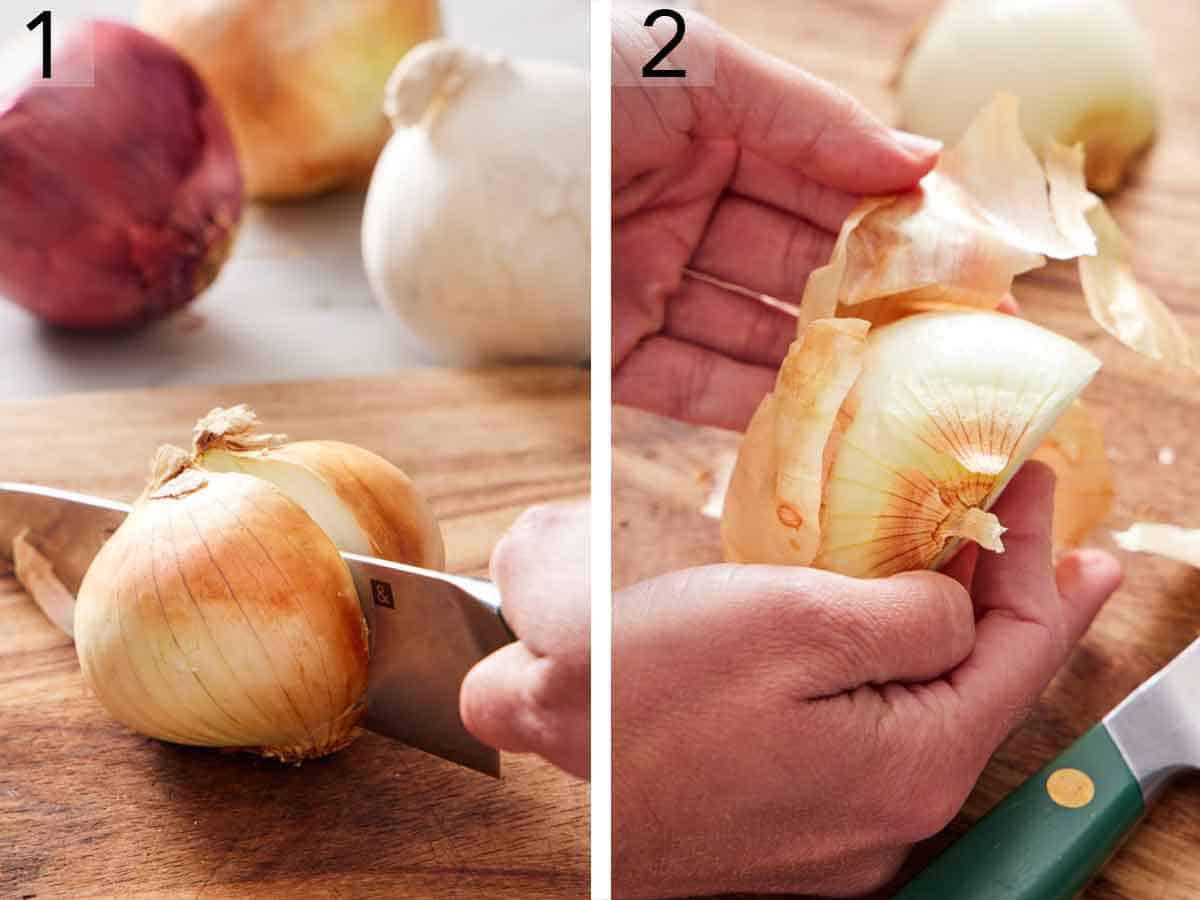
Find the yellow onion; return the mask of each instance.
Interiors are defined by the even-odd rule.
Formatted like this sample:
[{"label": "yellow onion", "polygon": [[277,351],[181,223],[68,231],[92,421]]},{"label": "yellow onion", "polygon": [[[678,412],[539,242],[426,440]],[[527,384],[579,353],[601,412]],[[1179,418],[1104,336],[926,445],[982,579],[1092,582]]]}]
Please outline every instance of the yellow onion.
[{"label": "yellow onion", "polygon": [[[334,442],[285,443],[280,436],[254,434],[255,417],[244,407],[210,412],[197,426],[193,454],[169,446],[159,450],[150,484],[91,565],[80,588],[74,620],[76,646],[85,680],[114,719],[144,734],[176,743],[247,750],[290,762],[335,751],[352,740],[364,710],[369,646],[367,627],[352,578],[338,550],[385,551],[397,561],[432,567],[443,566],[444,551],[434,518],[403,472],[366,451]],[[263,476],[258,472],[277,455],[282,458]],[[239,471],[233,461],[249,463]]]},{"label": "yellow onion", "polygon": [[988,511],[1004,487],[1100,368],[1099,360],[1073,342],[1022,319],[993,312],[961,310],[914,315],[867,332],[868,322],[848,319],[818,320],[794,343],[782,367],[774,392],[765,399],[750,424],[727,497],[721,532],[727,558],[740,562],[810,565],[864,578],[941,565],[966,538],[1001,552],[1003,525]]},{"label": "yellow onion", "polygon": [[383,113],[384,88],[391,71],[408,49],[440,32],[438,0],[298,0],[264,3],[253,0],[142,0],[140,25],[177,48],[198,69],[223,106],[241,157],[247,192],[252,198],[279,199],[300,197],[335,188],[368,176],[390,132]]},{"label": "yellow onion", "polygon": [[994,312],[1019,274],[1044,264],[1047,257],[1078,260],[1083,296],[1095,321],[1127,346],[1148,357],[1194,371],[1200,364],[1195,349],[1167,307],[1133,275],[1130,246],[1103,205],[1085,186],[1083,150],[1050,142],[1039,159],[1020,134],[1015,98],[1001,95],[978,115],[962,138],[912,192],[864,199],[844,223],[827,265],[813,272],[805,287],[797,333],[771,394],[764,399],[750,423],[726,497],[721,531],[726,555],[734,561],[811,565],[869,577],[941,565],[965,539],[999,553],[1005,526],[988,510],[1021,464],[1033,454],[1057,470],[1054,542],[1058,549],[1076,544],[1108,514],[1114,493],[1101,428],[1076,398],[1100,367],[1095,357],[1071,341],[1024,320]]}]

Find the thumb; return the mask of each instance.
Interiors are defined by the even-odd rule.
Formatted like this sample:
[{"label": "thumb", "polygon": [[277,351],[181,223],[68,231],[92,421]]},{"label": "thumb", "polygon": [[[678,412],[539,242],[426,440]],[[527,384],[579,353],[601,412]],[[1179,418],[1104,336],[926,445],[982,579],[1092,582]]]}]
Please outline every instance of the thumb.
[{"label": "thumb", "polygon": [[960,711],[972,732],[979,733],[984,743],[979,749],[990,756],[1049,683],[1120,580],[1120,568],[1110,555],[1093,550],[1068,555],[1055,570],[1051,562],[1051,516],[1055,478],[1049,467],[1030,462],[1019,472],[994,509],[1007,528],[1004,554],[981,553],[973,581],[978,612],[975,647],[965,662],[949,676],[961,702]]},{"label": "thumb", "polygon": [[500,750],[517,753],[536,753],[573,775],[587,779],[590,769],[590,690],[588,672],[585,667],[568,667],[551,659],[535,655],[520,641],[502,648],[479,662],[467,673],[460,691],[460,716],[466,728],[481,741]]}]

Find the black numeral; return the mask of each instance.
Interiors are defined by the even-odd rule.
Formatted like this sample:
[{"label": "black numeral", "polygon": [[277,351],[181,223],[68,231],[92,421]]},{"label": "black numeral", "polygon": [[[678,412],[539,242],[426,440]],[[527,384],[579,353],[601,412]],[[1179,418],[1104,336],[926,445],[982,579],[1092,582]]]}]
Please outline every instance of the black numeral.
[{"label": "black numeral", "polygon": [[44,10],[33,19],[26,26],[28,30],[33,31],[44,25],[42,36],[42,78],[47,79],[52,78],[51,53],[51,10]]},{"label": "black numeral", "polygon": [[651,12],[644,21],[645,27],[651,27],[661,18],[665,17],[671,19],[676,25],[676,34],[642,67],[642,76],[648,78],[686,78],[686,69],[660,69],[656,68],[683,39],[686,27],[683,17],[679,12],[671,9],[659,9]]}]

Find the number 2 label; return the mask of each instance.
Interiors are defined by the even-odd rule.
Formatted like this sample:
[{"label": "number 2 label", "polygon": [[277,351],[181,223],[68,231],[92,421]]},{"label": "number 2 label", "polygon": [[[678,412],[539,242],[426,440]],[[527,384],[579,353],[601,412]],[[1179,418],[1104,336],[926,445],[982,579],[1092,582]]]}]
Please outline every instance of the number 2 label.
[{"label": "number 2 label", "polygon": [[686,27],[684,19],[680,13],[671,9],[657,9],[648,14],[643,24],[648,28],[652,27],[660,18],[669,18],[676,24],[676,32],[667,42],[642,68],[642,75],[646,78],[686,78],[686,69],[661,69],[656,67],[681,43],[685,34]]}]

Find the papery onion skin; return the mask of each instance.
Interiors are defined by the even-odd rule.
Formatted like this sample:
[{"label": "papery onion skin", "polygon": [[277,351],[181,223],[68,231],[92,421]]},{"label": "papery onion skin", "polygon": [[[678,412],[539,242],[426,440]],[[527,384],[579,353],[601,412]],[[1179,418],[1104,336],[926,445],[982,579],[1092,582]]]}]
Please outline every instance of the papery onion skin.
[{"label": "papery onion skin", "polygon": [[864,198],[844,221],[828,263],[808,276],[798,317],[800,330],[814,320],[846,315],[881,325],[920,311],[959,308],[997,309],[1009,293],[1015,276],[1045,263],[1045,258],[1077,259],[1084,296],[1093,320],[1133,351],[1168,364],[1200,372],[1200,355],[1168,307],[1134,275],[1129,244],[1099,198],[1087,190],[1083,175],[1083,150],[1050,140],[1043,146],[1040,159],[1020,135],[1017,98],[1001,93],[976,115],[958,143],[946,152],[915,189],[898,195]]},{"label": "papery onion skin", "polygon": [[364,709],[368,652],[365,623],[351,576],[333,543],[297,505],[268,483],[247,475],[185,471],[145,496],[97,556],[81,584],[75,615],[76,648],[86,682],[106,709],[122,723],[146,735],[177,743],[248,750],[289,762],[333,752],[352,740]]},{"label": "papery onion skin", "polygon": [[1051,137],[1067,144],[1085,143],[1089,186],[1107,192],[1120,184],[1130,163],[1152,138],[1157,124],[1157,91],[1154,83],[1153,48],[1125,2],[1113,0],[948,0],[932,17],[910,51],[900,74],[900,101],[904,128],[949,142],[956,140],[976,113],[997,91],[1008,91],[1022,98],[1021,125],[1027,140],[1038,149]]},{"label": "papery onion skin", "polygon": [[43,86],[35,80],[7,107],[0,103],[0,273],[0,293],[49,324],[75,329],[110,329],[134,327],[167,314],[192,300],[214,280],[230,251],[242,209],[242,182],[237,157],[221,110],[188,61],[157,39],[122,24],[98,21],[75,33],[56,56],[54,66],[61,71],[79,70],[94,52],[95,86]]},{"label": "papery onion skin", "polygon": [[[809,565],[820,547],[820,517],[825,477],[835,455],[841,431],[841,410],[861,371],[869,324],[853,319],[823,319],[811,324],[791,348],[780,370],[775,390],[762,401],[750,424],[727,496],[721,528],[727,560],[744,563],[768,557],[798,565]],[[738,546],[745,539],[749,546]]]},{"label": "papery onion skin", "polygon": [[1183,527],[1167,523],[1143,522],[1134,522],[1127,530],[1113,533],[1113,538],[1120,547],[1126,551],[1149,553],[1200,568],[1200,529]]},{"label": "papery onion skin", "polygon": [[[878,321],[887,319],[886,307],[893,303],[948,303],[994,310],[1011,288],[1014,276],[1045,264],[1045,257],[1065,259],[1096,252],[1096,240],[1082,212],[1096,200],[1069,168],[1080,163],[1079,157],[1066,150],[1056,154],[1049,172],[1022,137],[1018,125],[1019,104],[1012,95],[999,94],[977,114],[957,144],[944,152],[934,170],[924,177],[917,188],[899,195],[864,198],[843,224],[829,262],[808,277],[800,310],[801,324],[838,313]],[[874,315],[858,309],[865,303],[874,303]]]},{"label": "papery onion skin", "polygon": [[184,53],[204,76],[225,108],[244,164],[248,194],[256,199],[277,200],[305,197],[367,178],[390,132],[382,111],[384,86],[395,64],[412,46],[440,32],[440,15],[437,0],[296,0],[266,3],[255,0],[142,0],[140,24]]}]

